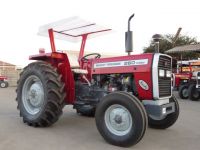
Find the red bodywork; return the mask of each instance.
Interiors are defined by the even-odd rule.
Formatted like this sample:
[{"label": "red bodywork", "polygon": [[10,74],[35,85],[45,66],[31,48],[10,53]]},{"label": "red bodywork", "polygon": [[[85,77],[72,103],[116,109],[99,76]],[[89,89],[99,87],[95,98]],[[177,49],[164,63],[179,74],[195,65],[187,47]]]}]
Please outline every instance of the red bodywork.
[{"label": "red bodywork", "polygon": [[174,87],[179,87],[181,83],[181,81],[186,80],[188,81],[189,80],[192,78],[192,73],[176,73],[175,72],[174,77],[175,82]]},{"label": "red bodywork", "polygon": [[[133,73],[138,93],[140,99],[144,99],[149,100],[153,99],[152,90],[153,85],[152,84],[152,66],[153,54],[131,55],[127,56],[115,57],[108,58],[94,59],[90,59],[86,62],[80,59],[84,56],[84,51],[85,45],[88,35],[100,32],[108,31],[112,29],[110,29],[102,30],[94,32],[87,33],[80,35],[76,35],[76,36],[63,33],[50,29],[48,30],[49,35],[52,52],[53,53],[45,53],[42,51],[37,55],[33,55],[28,58],[31,60],[40,60],[45,61],[58,69],[58,71],[62,76],[62,80],[65,84],[66,96],[66,103],[69,104],[74,104],[75,100],[75,83],[73,74],[67,54],[63,53],[60,53],[56,52],[56,49],[54,39],[54,32],[67,35],[67,36],[78,37],[82,36],[82,42],[79,55],[78,61],[80,65],[80,69],[87,69],[88,73],[87,77],[90,81],[91,80],[93,75],[98,74],[102,74],[123,73]],[[112,67],[112,69],[110,68],[98,68],[94,69],[94,64],[96,63],[122,61],[130,61],[139,60],[142,59],[147,59],[148,63],[144,65],[132,66]],[[149,84],[149,90],[143,90],[137,81],[142,80]]]},{"label": "red bodywork", "polygon": [[[152,66],[153,54],[141,54],[139,55],[133,55],[117,57],[106,58],[98,59],[91,61],[92,66],[94,66],[95,63],[114,62],[123,61],[131,61],[144,59],[148,59],[148,64],[144,65],[134,66],[127,66],[107,68],[101,68],[93,69],[94,67],[90,68],[92,69],[88,68],[91,70],[91,76],[95,74],[103,74],[122,73],[133,73],[136,86],[138,93],[139,99],[153,99],[153,97],[152,92],[153,94],[152,87]],[[147,90],[142,89],[140,85],[139,84],[139,80],[141,80],[141,79],[147,83],[148,83],[149,87],[149,90],[145,91]]]},{"label": "red bodywork", "polygon": [[0,81],[8,80],[9,79],[5,76],[0,76]]},{"label": "red bodywork", "polygon": [[62,76],[62,80],[65,84],[65,88],[66,92],[64,93],[68,94],[66,96],[66,102],[69,104],[73,104],[75,99],[75,86],[73,74],[71,69],[69,60],[67,54],[63,53],[51,52],[53,53],[44,53],[37,55],[33,55],[28,58],[31,60],[40,60],[45,61],[53,66],[58,69],[58,71]]},{"label": "red bodywork", "polygon": [[[180,88],[178,87],[182,84],[184,84],[188,83],[189,79],[190,81],[192,77],[192,71],[193,73],[192,68],[192,67],[190,63],[189,62],[188,71],[187,72],[183,71],[182,67],[179,68],[179,71],[178,69],[176,74],[175,72],[173,78],[173,82],[176,82],[174,83],[173,83],[173,87],[176,88]],[[185,81],[187,82],[182,82]]]}]

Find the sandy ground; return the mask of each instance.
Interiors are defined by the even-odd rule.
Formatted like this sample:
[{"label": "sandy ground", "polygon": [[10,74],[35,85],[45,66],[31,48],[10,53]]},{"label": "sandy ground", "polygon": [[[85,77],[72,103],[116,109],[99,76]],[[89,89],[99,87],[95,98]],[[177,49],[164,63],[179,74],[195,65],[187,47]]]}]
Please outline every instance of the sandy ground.
[{"label": "sandy ground", "polygon": [[[119,150],[124,149],[119,147],[113,146],[105,142],[96,129],[95,122],[94,118],[90,118],[77,115],[70,105],[64,108],[64,112],[62,116],[57,123],[50,127],[46,128],[36,128],[30,127],[23,123],[22,119],[19,116],[19,112],[16,108],[17,105],[15,101],[16,96],[14,87],[4,89],[0,89],[0,150],[33,150],[37,149],[42,150],[71,150],[69,149],[77,150]],[[136,145],[125,149],[144,150],[200,150],[200,101],[194,102],[187,100],[183,100],[179,99],[180,109],[181,109],[180,116],[177,122],[171,127],[165,130],[157,130],[148,128],[147,132],[141,142]],[[174,94],[177,96],[177,93]]]}]

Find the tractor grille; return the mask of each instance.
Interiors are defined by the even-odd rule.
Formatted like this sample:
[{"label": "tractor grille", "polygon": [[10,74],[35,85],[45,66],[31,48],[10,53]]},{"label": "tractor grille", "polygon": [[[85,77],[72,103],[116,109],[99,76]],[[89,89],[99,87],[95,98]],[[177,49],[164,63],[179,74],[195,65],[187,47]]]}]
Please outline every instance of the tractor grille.
[{"label": "tractor grille", "polygon": [[[158,77],[159,91],[159,95],[160,99],[162,97],[166,97],[171,96],[171,77],[167,77],[166,74],[167,69],[168,71],[172,71],[171,64],[171,58],[166,56],[162,56],[162,54],[159,59],[158,68]],[[165,71],[165,73],[164,77],[160,77],[159,74],[159,69],[161,69]]]}]

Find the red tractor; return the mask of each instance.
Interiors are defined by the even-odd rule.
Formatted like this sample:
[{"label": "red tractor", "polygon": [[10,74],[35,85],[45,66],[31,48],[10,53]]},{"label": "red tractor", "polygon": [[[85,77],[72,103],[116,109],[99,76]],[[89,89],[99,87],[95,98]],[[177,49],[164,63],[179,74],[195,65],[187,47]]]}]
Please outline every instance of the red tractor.
[{"label": "red tractor", "polygon": [[173,88],[174,90],[178,90],[179,94],[179,97],[182,99],[187,99],[188,97],[188,85],[191,80],[192,76],[192,68],[189,61],[177,61],[177,66],[176,66],[177,68],[173,71],[176,73],[173,73]]},{"label": "red tractor", "polygon": [[190,98],[192,100],[199,100],[200,96],[199,92],[194,92],[195,84],[196,84],[196,80],[198,76],[199,75],[197,75],[200,70],[200,61],[198,60],[189,60],[185,61],[178,61],[177,64],[177,73],[174,73],[173,76],[174,85],[172,86],[176,89],[178,89],[180,99],[186,99]]},{"label": "red tractor", "polygon": [[5,76],[0,76],[0,87],[3,88],[7,88],[9,84],[8,83],[8,78]]},{"label": "red tractor", "polygon": [[[98,53],[92,53],[84,56],[84,49],[87,38],[102,32],[110,31],[110,29],[99,27],[94,23],[86,22],[76,18],[72,18],[41,27],[39,32],[44,35],[49,35],[52,52],[48,53],[41,49],[39,54],[30,56],[30,60],[37,60],[26,66],[20,76],[17,89],[17,101],[20,114],[24,122],[30,126],[39,127],[46,127],[51,125],[57,121],[62,114],[62,110],[65,105],[73,105],[79,114],[90,116],[95,116],[97,129],[106,141],[114,145],[125,147],[133,145],[139,142],[143,137],[148,125],[153,128],[165,129],[173,125],[176,121],[179,115],[179,106],[177,100],[172,94],[171,82],[172,60],[170,56],[158,53],[159,52],[149,54],[129,55],[132,50],[132,31],[130,31],[130,22],[134,14],[128,19],[128,30],[126,33],[126,52],[128,52],[128,56],[113,57],[107,58],[99,58],[102,56]],[[80,66],[78,67],[71,67],[67,54],[58,51],[57,53],[53,37],[72,40],[77,39],[82,39],[78,61]],[[159,43],[158,38],[154,37],[157,44]]]}]

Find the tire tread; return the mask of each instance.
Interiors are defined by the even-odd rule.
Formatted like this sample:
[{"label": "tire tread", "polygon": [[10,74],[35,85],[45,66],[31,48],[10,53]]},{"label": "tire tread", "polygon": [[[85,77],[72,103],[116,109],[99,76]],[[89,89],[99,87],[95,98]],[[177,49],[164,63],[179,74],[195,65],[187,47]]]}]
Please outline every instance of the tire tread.
[{"label": "tire tread", "polygon": [[[64,107],[65,103],[64,98],[65,100],[65,86],[63,82],[62,84],[61,78],[62,76],[58,73],[56,68],[45,62],[39,61],[32,63],[25,67],[21,73],[20,74],[20,78],[17,82],[18,86],[16,90],[17,94],[17,96],[16,100],[18,104],[17,108],[19,109],[21,115],[20,115],[23,119],[24,123],[28,124],[29,126],[40,127],[46,127],[51,125],[57,121],[62,113],[62,108]],[[46,95],[47,95],[46,104],[42,113],[37,119],[33,120],[29,120],[29,119],[25,117],[24,112],[20,109],[21,97],[21,92],[23,84],[24,76],[27,73],[31,71],[31,70],[38,71],[44,76],[44,78],[46,85],[47,92]],[[53,97],[54,99],[51,98]]]}]

